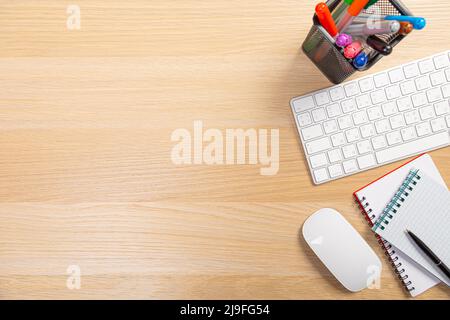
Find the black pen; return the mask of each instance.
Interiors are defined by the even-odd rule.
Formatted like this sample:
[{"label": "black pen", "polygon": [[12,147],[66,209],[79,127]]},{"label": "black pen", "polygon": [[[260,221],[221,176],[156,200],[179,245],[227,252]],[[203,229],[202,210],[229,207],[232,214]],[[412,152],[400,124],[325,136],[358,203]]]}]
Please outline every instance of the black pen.
[{"label": "black pen", "polygon": [[418,238],[415,234],[408,230],[405,230],[408,234],[417,245],[432,261],[450,280],[450,270],[433,252],[423,241]]}]

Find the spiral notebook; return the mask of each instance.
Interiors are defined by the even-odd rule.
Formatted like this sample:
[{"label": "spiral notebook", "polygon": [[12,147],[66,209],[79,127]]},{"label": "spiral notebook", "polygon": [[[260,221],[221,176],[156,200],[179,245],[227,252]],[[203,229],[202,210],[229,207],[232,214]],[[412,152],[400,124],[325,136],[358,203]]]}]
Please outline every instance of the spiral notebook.
[{"label": "spiral notebook", "polygon": [[[406,163],[398,168],[381,177],[353,193],[359,204],[362,212],[365,216],[370,226],[372,227],[405,179],[411,169],[416,168],[425,172],[440,185],[447,186],[430,156],[427,154],[423,154]],[[441,281],[412,259],[407,255],[396,248],[386,240],[378,236],[379,243],[385,252],[400,280],[412,296],[416,296],[427,290]]]},{"label": "spiral notebook", "polygon": [[450,265],[450,193],[446,187],[436,182],[426,174],[424,170],[414,169],[408,175],[373,227],[375,232],[394,245],[450,287],[450,280],[417,246],[407,234],[405,230],[411,230],[440,258],[445,265]]}]

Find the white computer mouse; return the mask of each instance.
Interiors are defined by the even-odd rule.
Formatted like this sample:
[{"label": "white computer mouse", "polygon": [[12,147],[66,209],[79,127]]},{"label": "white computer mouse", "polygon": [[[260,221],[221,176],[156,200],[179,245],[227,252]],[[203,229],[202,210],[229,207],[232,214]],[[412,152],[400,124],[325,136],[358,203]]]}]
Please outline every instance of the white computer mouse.
[{"label": "white computer mouse", "polygon": [[333,209],[328,208],[324,208],[319,210],[309,217],[305,222],[302,229],[303,237],[311,248],[328,269],[338,280],[344,287],[351,291],[356,292],[373,285],[377,283],[381,273],[381,261],[362,237],[340,213]]}]

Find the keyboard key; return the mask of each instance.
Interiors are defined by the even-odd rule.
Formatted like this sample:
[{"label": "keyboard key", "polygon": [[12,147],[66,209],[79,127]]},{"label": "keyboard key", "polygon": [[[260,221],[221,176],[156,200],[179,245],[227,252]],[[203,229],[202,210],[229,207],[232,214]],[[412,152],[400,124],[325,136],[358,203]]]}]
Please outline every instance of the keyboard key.
[{"label": "keyboard key", "polygon": [[369,124],[364,125],[360,127],[361,135],[363,138],[367,138],[372,136],[375,135],[375,130],[373,124],[369,123]]},{"label": "keyboard key", "polygon": [[443,97],[445,98],[449,98],[450,96],[450,84],[448,84],[441,87],[443,93]]},{"label": "keyboard key", "polygon": [[444,146],[450,143],[449,136],[447,132],[442,132],[430,136],[418,139],[382,150],[375,153],[378,163],[385,163],[389,162],[412,155],[423,152],[442,146]]},{"label": "keyboard key", "polygon": [[389,118],[389,119],[392,129],[396,129],[405,126],[405,121],[403,115],[404,114],[398,114],[396,115]]},{"label": "keyboard key", "polygon": [[329,97],[327,91],[323,91],[314,95],[315,100],[318,106],[324,105],[330,102]]},{"label": "keyboard key", "polygon": [[355,145],[353,144],[349,145],[347,145],[343,147],[342,146],[342,151],[344,156],[346,159],[354,157],[357,155],[357,151]]},{"label": "keyboard key", "polygon": [[332,101],[336,101],[341,100],[345,98],[345,93],[343,88],[341,87],[334,87],[336,88],[332,88],[329,93]]},{"label": "keyboard key", "polygon": [[364,154],[372,151],[372,149],[371,144],[369,140],[363,140],[357,143],[357,147],[359,154]]},{"label": "keyboard key", "polygon": [[430,89],[426,92],[426,93],[428,100],[431,103],[438,101],[442,99],[442,96],[441,91],[439,87],[434,88]]},{"label": "keyboard key", "polygon": [[402,112],[413,108],[413,105],[409,96],[398,99],[397,102],[398,110]]},{"label": "keyboard key", "polygon": [[431,133],[431,129],[430,124],[429,122],[424,122],[417,125],[416,124],[416,129],[418,136],[423,136],[427,135]]},{"label": "keyboard key", "polygon": [[394,86],[386,87],[386,90],[385,88],[387,98],[390,100],[397,98],[402,95],[399,87],[398,85],[392,85]]},{"label": "keyboard key", "polygon": [[420,120],[419,112],[418,111],[414,109],[414,110],[407,112],[404,114],[405,118],[405,121],[407,125],[408,125],[419,122]]},{"label": "keyboard key", "polygon": [[344,116],[339,118],[338,117],[338,121],[339,127],[341,130],[346,129],[352,126],[353,124],[351,116],[347,115]]},{"label": "keyboard key", "polygon": [[437,118],[430,121],[432,129],[433,132],[437,132],[443,130],[447,130],[447,128],[446,123],[444,118],[443,117],[441,118]]},{"label": "keyboard key", "polygon": [[377,136],[373,138],[372,139],[372,145],[375,150],[377,150],[383,148],[387,146],[386,140],[385,140],[384,136],[380,135],[381,136]]},{"label": "keyboard key", "polygon": [[330,161],[330,163],[338,162],[342,160],[342,157],[340,152],[339,149],[335,149],[328,151],[328,157]]},{"label": "keyboard key", "polygon": [[317,138],[323,135],[322,126],[319,124],[302,129],[302,131],[301,129],[302,135],[305,141]]},{"label": "keyboard key", "polygon": [[321,153],[310,157],[309,160],[310,158],[311,167],[313,168],[317,168],[323,166],[327,164],[327,158],[325,154],[326,153]]},{"label": "keyboard key", "polygon": [[439,55],[433,58],[434,64],[436,68],[436,69],[440,69],[445,68],[449,66],[449,59],[448,55],[444,54],[440,55]]},{"label": "keyboard key", "polygon": [[328,134],[335,132],[338,130],[337,124],[335,120],[331,120],[324,122],[324,125],[323,123],[325,133]]},{"label": "keyboard key", "polygon": [[388,72],[390,80],[393,83],[399,82],[403,80],[404,80],[404,76],[402,70],[403,69],[398,68],[393,70],[392,70]]},{"label": "keyboard key", "polygon": [[352,159],[350,160],[344,161],[343,164],[344,169],[345,173],[349,174],[350,173],[357,171],[358,169],[356,162],[354,159]]},{"label": "keyboard key", "polygon": [[340,132],[336,134],[331,136],[332,143],[334,147],[340,146],[346,143],[345,137],[343,133],[341,132]]},{"label": "keyboard key", "polygon": [[368,118],[371,121],[375,120],[380,119],[383,115],[381,108],[382,107],[377,106],[372,108],[371,108],[367,110]]},{"label": "keyboard key", "polygon": [[369,96],[370,95],[364,94],[355,98],[356,103],[359,109],[364,108],[372,105],[371,100]]},{"label": "keyboard key", "polygon": [[389,102],[382,105],[383,114],[386,116],[389,116],[396,113],[398,111],[397,108],[396,102],[392,101],[393,102]]},{"label": "keyboard key", "polygon": [[417,90],[422,90],[427,89],[431,87],[431,83],[429,78],[426,74],[426,76],[421,76],[423,77],[416,78],[415,82]]},{"label": "keyboard key", "polygon": [[374,88],[374,84],[372,78],[368,77],[359,81],[359,84],[361,92],[366,92],[370,91]]},{"label": "keyboard key", "polygon": [[[370,94],[371,99],[373,104],[379,104],[384,102],[387,101],[387,98],[384,90],[376,90]],[[414,89],[415,91],[415,86]]]},{"label": "keyboard key", "polygon": [[312,112],[312,116],[315,122],[319,122],[324,120],[327,119],[327,116],[324,108],[320,108],[318,109],[314,109]]},{"label": "keyboard key", "polygon": [[425,93],[419,93],[411,96],[414,107],[418,107],[426,104],[427,102],[427,98]]},{"label": "keyboard key", "polygon": [[348,142],[350,143],[351,142],[357,141],[359,138],[359,132],[358,128],[353,128],[346,131],[345,132],[346,137]]},{"label": "keyboard key", "polygon": [[355,82],[351,82],[343,87],[348,98],[349,97],[354,96],[358,94],[359,93],[359,89],[357,84]]},{"label": "keyboard key", "polygon": [[351,99],[345,100],[341,102],[341,106],[344,113],[348,113],[356,110],[356,105],[354,100],[353,98]]},{"label": "keyboard key", "polygon": [[445,100],[447,101],[444,101],[437,103],[434,105],[436,114],[438,116],[446,114],[450,112],[450,100]]},{"label": "keyboard key", "polygon": [[423,74],[433,71],[434,71],[434,65],[432,60],[430,59],[425,60],[421,61],[418,63],[420,72]]},{"label": "keyboard key", "polygon": [[340,164],[336,164],[329,167],[328,166],[328,170],[330,174],[331,178],[335,178],[339,176],[343,175],[343,171],[341,166]]},{"label": "keyboard key", "polygon": [[447,127],[450,128],[450,115],[448,116],[446,116]]},{"label": "keyboard key", "polygon": [[303,127],[311,124],[312,122],[312,121],[311,117],[309,113],[303,113],[297,116],[298,119],[298,123],[300,127]]},{"label": "keyboard key", "polygon": [[328,180],[328,174],[326,168],[321,168],[323,169],[314,170],[314,174],[315,180],[317,183],[324,182],[322,181]]},{"label": "keyboard key", "polygon": [[437,71],[439,72],[432,73],[430,76],[430,78],[432,86],[437,86],[446,82],[446,78],[444,72],[442,71]]},{"label": "keyboard key", "polygon": [[305,145],[307,150],[307,153],[310,154],[321,152],[331,148],[331,144],[329,139],[328,137],[324,137],[314,141],[306,143]]},{"label": "keyboard key", "polygon": [[445,73],[447,81],[450,81],[450,68],[447,68],[445,71]]},{"label": "keyboard key", "polygon": [[407,79],[415,77],[419,75],[419,69],[416,63],[413,63],[408,65],[404,67],[403,66],[404,74]]},{"label": "keyboard key", "polygon": [[406,127],[401,130],[401,134],[404,141],[408,141],[412,139],[416,138],[416,132],[414,127]]},{"label": "keyboard key", "polygon": [[359,126],[360,125],[368,122],[368,117],[366,111],[362,110],[362,111],[357,112],[353,114],[353,118],[355,125]]},{"label": "keyboard key", "polygon": [[373,166],[377,164],[376,163],[373,154],[368,154],[357,158],[357,161],[360,169],[362,170]]},{"label": "keyboard key", "polygon": [[386,138],[388,143],[388,145],[394,145],[402,142],[402,140],[401,136],[400,131],[393,131],[386,134]]},{"label": "keyboard key", "polygon": [[313,99],[312,96],[306,96],[308,97],[304,97],[297,99],[293,100],[292,103],[294,107],[294,109],[296,113],[300,113],[306,111],[315,107],[315,104]]},{"label": "keyboard key", "polygon": [[389,84],[389,79],[386,73],[379,73],[381,74],[374,75],[373,80],[374,78],[375,87],[378,88],[383,87]]},{"label": "keyboard key", "polygon": [[327,107],[327,112],[329,117],[335,117],[340,115],[341,114],[342,114],[341,110],[339,106],[340,105],[335,103],[328,106]]},{"label": "keyboard key", "polygon": [[376,122],[375,121],[375,126],[377,133],[383,133],[388,131],[392,129],[391,128],[388,119],[383,119]]},{"label": "keyboard key", "polygon": [[433,118],[435,114],[434,113],[434,108],[430,105],[423,107],[419,109],[420,116],[422,120],[427,120]]},{"label": "keyboard key", "polygon": [[412,93],[416,91],[416,88],[413,81],[409,80],[404,82],[403,81],[400,85],[400,88],[403,95],[407,95]]}]

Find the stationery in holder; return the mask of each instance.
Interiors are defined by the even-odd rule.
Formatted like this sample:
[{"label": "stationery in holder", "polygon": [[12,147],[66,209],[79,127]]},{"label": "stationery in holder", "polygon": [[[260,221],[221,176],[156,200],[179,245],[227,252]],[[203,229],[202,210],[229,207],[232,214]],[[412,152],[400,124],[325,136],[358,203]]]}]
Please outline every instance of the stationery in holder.
[{"label": "stationery in holder", "polygon": [[[362,211],[371,227],[374,225],[408,174],[411,169],[416,168],[427,173],[435,181],[439,184],[445,187],[446,185],[432,159],[428,154],[423,154],[406,163],[398,168],[381,177],[353,193]],[[386,254],[399,278],[412,296],[416,296],[437,284],[439,280],[407,255],[399,250],[390,243],[379,236],[377,236],[380,244]]]},{"label": "stationery in holder", "polygon": [[413,241],[405,230],[410,230],[426,243],[427,245],[445,265],[450,265],[450,193],[446,187],[436,182],[421,169],[413,169],[408,175],[373,227],[374,231],[422,266],[431,273],[449,286],[450,280]]}]

